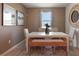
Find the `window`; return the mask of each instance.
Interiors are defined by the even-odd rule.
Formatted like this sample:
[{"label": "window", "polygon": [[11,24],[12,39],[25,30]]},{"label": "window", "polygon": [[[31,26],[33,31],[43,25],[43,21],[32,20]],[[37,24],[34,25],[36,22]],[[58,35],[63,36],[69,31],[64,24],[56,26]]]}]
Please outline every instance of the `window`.
[{"label": "window", "polygon": [[52,12],[50,11],[42,11],[41,14],[41,27],[44,28],[45,28],[45,24],[49,24],[47,25],[51,26],[52,14]]}]

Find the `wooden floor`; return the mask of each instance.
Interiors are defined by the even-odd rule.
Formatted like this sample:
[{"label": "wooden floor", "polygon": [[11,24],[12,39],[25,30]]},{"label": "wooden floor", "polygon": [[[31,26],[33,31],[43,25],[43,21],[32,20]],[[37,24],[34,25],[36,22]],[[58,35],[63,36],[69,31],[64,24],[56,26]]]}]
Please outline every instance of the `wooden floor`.
[{"label": "wooden floor", "polygon": [[[30,56],[65,56],[66,55],[65,51],[61,48],[56,48],[56,52],[54,54],[53,50],[54,52],[54,49],[50,47],[51,48],[41,47],[32,47],[31,50],[30,54],[32,55]],[[18,46],[18,47],[4,55],[5,56],[28,56],[28,54],[26,54],[25,46],[25,42],[23,42],[23,43]],[[76,49],[70,49],[69,56],[79,56],[79,49],[75,48]]]}]

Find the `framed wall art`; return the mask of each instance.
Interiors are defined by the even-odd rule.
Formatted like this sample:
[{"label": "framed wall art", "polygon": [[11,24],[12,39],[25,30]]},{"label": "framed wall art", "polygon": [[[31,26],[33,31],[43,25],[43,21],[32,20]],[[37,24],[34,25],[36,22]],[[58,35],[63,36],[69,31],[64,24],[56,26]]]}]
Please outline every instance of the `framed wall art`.
[{"label": "framed wall art", "polygon": [[17,25],[24,25],[24,14],[22,12],[18,11],[17,12]]},{"label": "framed wall art", "polygon": [[3,26],[11,26],[15,25],[16,27],[16,9],[15,9],[7,4],[3,4]]}]

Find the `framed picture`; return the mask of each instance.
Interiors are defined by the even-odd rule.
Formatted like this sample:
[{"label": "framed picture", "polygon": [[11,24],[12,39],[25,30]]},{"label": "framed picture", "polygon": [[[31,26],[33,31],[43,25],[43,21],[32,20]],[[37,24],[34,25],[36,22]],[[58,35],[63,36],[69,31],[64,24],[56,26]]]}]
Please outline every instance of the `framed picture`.
[{"label": "framed picture", "polygon": [[17,25],[24,25],[24,14],[21,12],[17,11]]},{"label": "framed picture", "polygon": [[15,25],[16,27],[16,9],[15,9],[7,4],[3,4],[3,25],[8,26],[10,26]]}]

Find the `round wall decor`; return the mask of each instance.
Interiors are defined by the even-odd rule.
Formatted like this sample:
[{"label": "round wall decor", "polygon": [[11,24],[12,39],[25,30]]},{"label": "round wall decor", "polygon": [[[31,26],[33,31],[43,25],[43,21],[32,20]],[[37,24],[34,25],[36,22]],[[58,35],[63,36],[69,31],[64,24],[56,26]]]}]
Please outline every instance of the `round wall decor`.
[{"label": "round wall decor", "polygon": [[77,10],[74,10],[71,14],[71,20],[74,24],[75,23],[77,22],[79,18],[79,14]]},{"label": "round wall decor", "polygon": [[76,28],[79,28],[79,4],[76,4],[78,5],[73,6],[70,11],[69,16],[69,21],[70,25]]}]

